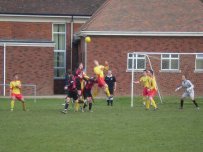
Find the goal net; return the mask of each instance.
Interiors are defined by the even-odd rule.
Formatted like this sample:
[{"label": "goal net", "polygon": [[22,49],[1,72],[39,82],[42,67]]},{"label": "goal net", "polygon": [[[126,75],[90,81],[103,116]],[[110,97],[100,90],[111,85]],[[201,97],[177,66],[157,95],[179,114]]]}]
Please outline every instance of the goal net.
[{"label": "goal net", "polygon": [[184,90],[182,90],[175,92],[176,88],[181,85],[182,81],[182,75],[185,75],[187,79],[191,80],[195,87],[195,96],[202,96],[203,84],[198,80],[203,80],[203,53],[173,53],[175,52],[170,53],[148,52],[133,52],[128,54],[128,69],[132,69],[131,82],[131,107],[135,106],[134,105],[134,96],[142,96],[142,86],[139,84],[132,83],[139,80],[143,73],[143,70],[153,70],[154,74],[157,84],[157,89],[158,87],[156,98],[159,102],[163,102],[167,99],[172,97],[181,96]]}]

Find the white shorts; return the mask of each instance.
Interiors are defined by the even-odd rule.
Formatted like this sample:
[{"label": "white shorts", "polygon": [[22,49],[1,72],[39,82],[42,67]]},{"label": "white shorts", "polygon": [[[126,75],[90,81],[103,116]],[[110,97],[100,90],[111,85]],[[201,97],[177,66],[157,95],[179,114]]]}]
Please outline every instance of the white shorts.
[{"label": "white shorts", "polygon": [[194,100],[194,91],[193,90],[189,92],[187,91],[186,91],[182,94],[182,98],[189,97],[193,100]]}]

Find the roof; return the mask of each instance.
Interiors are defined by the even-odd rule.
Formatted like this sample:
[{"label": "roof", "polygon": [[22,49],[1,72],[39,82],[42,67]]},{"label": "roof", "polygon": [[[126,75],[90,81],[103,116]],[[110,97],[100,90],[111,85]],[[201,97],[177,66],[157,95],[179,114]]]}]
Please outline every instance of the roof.
[{"label": "roof", "polygon": [[66,15],[91,16],[106,0],[0,0],[0,14],[11,14],[30,15],[61,15],[59,16]]},{"label": "roof", "polygon": [[126,32],[127,33],[133,32],[137,33],[148,32],[174,32],[172,33],[181,32],[203,32],[203,0],[124,0],[108,0],[100,9],[100,10],[95,13],[87,23],[82,26],[81,30],[82,32],[95,31],[106,33]]}]

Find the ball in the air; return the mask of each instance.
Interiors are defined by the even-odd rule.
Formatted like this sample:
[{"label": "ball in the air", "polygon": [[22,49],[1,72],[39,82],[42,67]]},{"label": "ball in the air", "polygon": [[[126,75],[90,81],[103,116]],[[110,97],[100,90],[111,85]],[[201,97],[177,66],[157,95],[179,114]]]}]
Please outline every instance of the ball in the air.
[{"label": "ball in the air", "polygon": [[91,41],[91,39],[88,35],[86,38],[85,36],[85,41],[86,43],[90,43]]}]

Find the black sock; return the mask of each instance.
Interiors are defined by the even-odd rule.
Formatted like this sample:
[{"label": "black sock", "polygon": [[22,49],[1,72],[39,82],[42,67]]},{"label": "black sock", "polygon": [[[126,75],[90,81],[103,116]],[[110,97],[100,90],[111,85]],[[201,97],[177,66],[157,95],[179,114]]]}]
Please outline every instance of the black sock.
[{"label": "black sock", "polygon": [[107,100],[107,104],[109,107],[110,101],[110,100]]},{"label": "black sock", "polygon": [[65,103],[65,107],[64,107],[66,111],[68,109],[69,103]]},{"label": "black sock", "polygon": [[92,108],[92,103],[89,103],[89,110],[93,109]]},{"label": "black sock", "polygon": [[113,106],[113,100],[110,100],[111,106]]},{"label": "black sock", "polygon": [[183,108],[183,105],[184,101],[185,100],[181,99],[180,106],[180,108]]},{"label": "black sock", "polygon": [[198,105],[196,101],[194,100],[192,100],[196,107],[198,107]]}]

